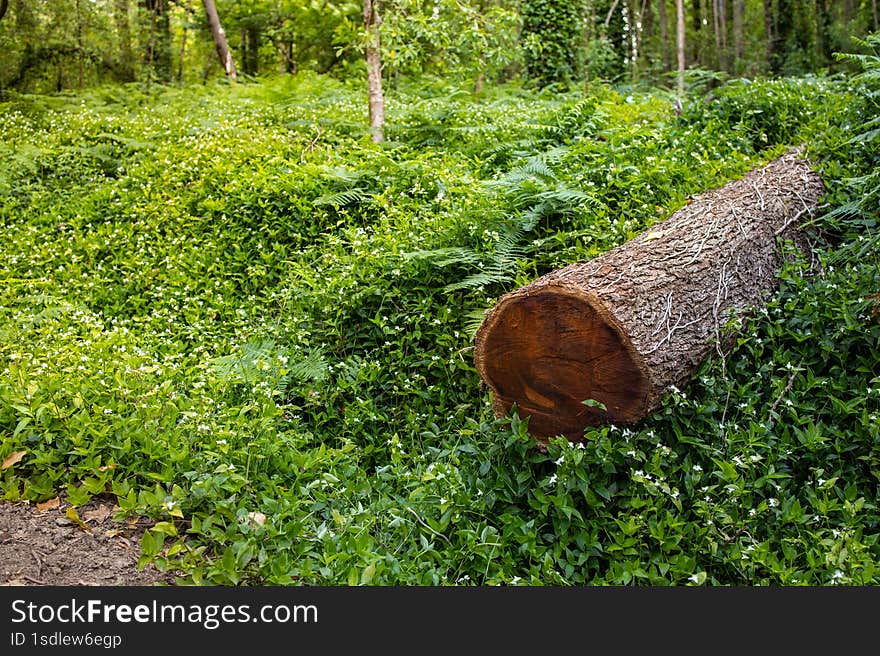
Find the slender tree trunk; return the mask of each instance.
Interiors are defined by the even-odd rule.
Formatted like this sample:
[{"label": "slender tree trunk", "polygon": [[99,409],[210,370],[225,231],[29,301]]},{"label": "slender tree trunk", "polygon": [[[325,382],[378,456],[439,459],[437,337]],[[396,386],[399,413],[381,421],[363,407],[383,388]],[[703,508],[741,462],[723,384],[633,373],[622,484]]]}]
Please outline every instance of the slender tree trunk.
[{"label": "slender tree trunk", "polygon": [[692,0],[693,9],[692,24],[694,35],[692,45],[692,61],[698,65],[704,64],[702,53],[702,26],[703,14],[700,0]]},{"label": "slender tree trunk", "polygon": [[260,31],[256,26],[251,25],[246,28],[245,33],[247,46],[246,51],[246,60],[244,63],[246,73],[255,76],[259,74],[259,67]]},{"label": "slender tree trunk", "polygon": [[363,7],[364,26],[367,33],[366,58],[368,83],[369,113],[371,136],[373,142],[380,143],[384,141],[384,97],[382,87],[382,81],[379,26],[381,21],[378,11],[379,0],[364,0]]},{"label": "slender tree trunk", "polygon": [[182,30],[181,41],[178,60],[177,81],[182,82],[185,59],[188,29],[187,24],[189,19],[190,9],[189,5],[187,4],[186,8],[187,18],[187,22],[184,23]]},{"label": "slender tree trunk", "polygon": [[677,28],[677,69],[678,73],[677,78],[677,87],[679,102],[684,94],[685,51],[685,16],[683,0],[676,0]]},{"label": "slender tree trunk", "polygon": [[221,66],[230,80],[236,80],[237,74],[232,54],[229,48],[223,28],[215,5],[214,0],[203,0],[203,4],[206,12],[215,47]]},{"label": "slender tree trunk", "polygon": [[155,5],[150,7],[150,28],[148,44],[147,61],[148,72],[147,81],[147,88],[149,91],[155,73],[154,68],[156,37],[156,12]]},{"label": "slender tree trunk", "polygon": [[715,56],[717,67],[722,70],[724,70],[722,48],[722,41],[720,21],[720,11],[719,6],[723,0],[713,0],[712,5],[712,24],[715,43]]},{"label": "slender tree trunk", "polygon": [[84,85],[84,57],[82,31],[81,0],[76,0],[75,6],[76,22],[77,59],[78,71],[78,85],[79,89],[83,89]]},{"label": "slender tree trunk", "polygon": [[639,56],[642,56],[643,52],[647,54],[652,44],[653,37],[656,32],[655,20],[652,0],[642,0],[640,12],[640,17],[641,29],[638,34],[638,46]]},{"label": "slender tree trunk", "polygon": [[669,42],[669,31],[668,18],[666,8],[666,0],[658,0],[658,14],[660,31],[661,49],[664,73],[670,71],[672,67],[671,62]]},{"label": "slender tree trunk", "polygon": [[741,69],[741,60],[744,54],[744,19],[745,11],[744,0],[733,0],[733,27],[734,49],[734,55],[736,60],[733,65],[734,70]]},{"label": "slender tree trunk", "polygon": [[286,47],[286,52],[285,73],[292,74],[296,73],[296,62],[294,58],[294,44],[292,40],[287,42]]},{"label": "slender tree trunk", "polygon": [[484,90],[485,76],[485,71],[487,66],[487,62],[485,53],[481,53],[480,58],[480,67],[475,81],[473,93],[477,95],[481,94]]},{"label": "slender tree trunk", "polygon": [[843,0],[842,4],[843,8],[843,15],[844,27],[846,27],[853,18],[854,9],[852,0]]},{"label": "slender tree trunk", "polygon": [[135,69],[131,38],[131,31],[129,19],[129,0],[116,0],[114,4],[114,20],[117,35],[120,66],[120,71],[119,75],[122,81],[127,82],[135,81]]},{"label": "slender tree trunk", "polygon": [[880,28],[880,21],[878,21],[878,11],[877,0],[872,0],[872,7],[873,29],[874,31],[878,31]]},{"label": "slender tree trunk", "polygon": [[727,52],[728,44],[727,33],[728,29],[727,24],[727,12],[726,8],[727,0],[715,0],[715,4],[717,16],[718,34],[720,42],[718,53],[719,66],[721,70],[725,71],[729,70],[728,54]]},{"label": "slender tree trunk", "polygon": [[763,0],[763,6],[767,65],[771,70],[775,70],[775,37],[773,6],[773,0]]}]

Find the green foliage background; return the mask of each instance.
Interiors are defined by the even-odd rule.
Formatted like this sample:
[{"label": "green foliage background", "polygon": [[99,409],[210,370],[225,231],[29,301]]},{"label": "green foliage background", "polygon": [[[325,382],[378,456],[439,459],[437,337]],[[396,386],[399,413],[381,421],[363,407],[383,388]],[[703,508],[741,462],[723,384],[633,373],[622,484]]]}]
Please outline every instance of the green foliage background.
[{"label": "green foliage background", "polygon": [[[309,73],[253,84],[174,88],[100,87],[73,97],[11,94],[0,110],[0,459],[21,450],[26,456],[0,473],[3,497],[39,501],[63,491],[74,506],[104,496],[119,504],[119,516],[146,515],[156,521],[142,542],[143,561],[183,571],[182,583],[445,585],[544,584],[771,585],[877,584],[880,417],[877,203],[877,56],[854,59],[862,75],[735,81],[705,93],[694,85],[679,116],[668,94],[593,85],[589,91],[533,92],[510,83],[477,97],[448,83],[402,83],[388,104],[388,143],[373,145],[366,134],[360,86]],[[687,389],[672,391],[661,409],[638,427],[602,427],[577,446],[557,439],[542,453],[515,416],[497,419],[473,369],[471,334],[497,296],[557,266],[592,257],[634,236],[682,205],[688,196],[722,184],[801,142],[829,187],[823,212],[810,226],[816,262],[794,258],[781,273],[779,294],[739,328],[736,348],[707,362]]]}]

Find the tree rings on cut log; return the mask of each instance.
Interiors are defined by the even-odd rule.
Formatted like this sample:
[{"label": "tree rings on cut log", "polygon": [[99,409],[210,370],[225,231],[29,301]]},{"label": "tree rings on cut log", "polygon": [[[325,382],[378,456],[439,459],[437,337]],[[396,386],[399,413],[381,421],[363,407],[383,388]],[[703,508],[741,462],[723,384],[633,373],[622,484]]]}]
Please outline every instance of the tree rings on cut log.
[{"label": "tree rings on cut log", "polygon": [[795,148],[765,166],[749,172],[745,177],[699,196],[648,231],[595,259],[561,268],[501,297],[487,314],[475,336],[474,362],[481,378],[491,390],[496,414],[505,416],[515,404],[521,417],[528,417],[530,434],[543,441],[558,434],[572,440],[582,439],[585,428],[604,423],[633,424],[648,415],[672,386],[684,386],[711,352],[728,344],[734,335],[728,321],[763,305],[777,285],[777,273],[784,260],[780,241],[789,240],[802,250],[807,246],[799,226],[817,207],[825,186]]},{"label": "tree rings on cut log", "polygon": [[530,416],[530,427],[544,437],[555,435],[576,435],[588,425],[606,416],[595,407],[582,402],[591,399],[605,405],[608,416],[622,422],[634,422],[643,415],[649,385],[647,368],[623,330],[595,296],[566,284],[552,284],[536,293],[510,294],[503,299],[483,329],[491,338],[484,341],[479,357],[484,377],[493,382],[496,408],[506,413],[515,401],[521,412]]}]

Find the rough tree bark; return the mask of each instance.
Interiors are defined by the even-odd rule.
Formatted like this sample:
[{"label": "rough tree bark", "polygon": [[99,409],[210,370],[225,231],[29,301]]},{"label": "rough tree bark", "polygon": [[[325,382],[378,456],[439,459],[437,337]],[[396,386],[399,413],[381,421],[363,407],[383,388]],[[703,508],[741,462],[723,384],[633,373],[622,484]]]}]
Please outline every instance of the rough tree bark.
[{"label": "rough tree bark", "polygon": [[226,36],[221,24],[214,0],[203,0],[203,4],[205,8],[210,28],[220,62],[228,78],[234,81],[237,77],[237,73],[233,58],[227,42]]},{"label": "rough tree bark", "polygon": [[[476,335],[474,358],[479,375],[492,391],[496,413],[506,415],[515,403],[521,417],[529,417],[529,431],[539,440],[562,434],[572,441],[582,438],[585,427],[610,422],[621,424],[636,423],[657,407],[671,386],[684,386],[713,349],[723,352],[735,335],[728,321],[762,305],[777,285],[777,274],[783,260],[780,241],[789,239],[806,249],[799,225],[816,207],[825,187],[796,149],[735,181],[702,195],[638,237],[594,259],[556,270],[502,297],[487,314]],[[591,399],[605,406],[583,404]]]}]

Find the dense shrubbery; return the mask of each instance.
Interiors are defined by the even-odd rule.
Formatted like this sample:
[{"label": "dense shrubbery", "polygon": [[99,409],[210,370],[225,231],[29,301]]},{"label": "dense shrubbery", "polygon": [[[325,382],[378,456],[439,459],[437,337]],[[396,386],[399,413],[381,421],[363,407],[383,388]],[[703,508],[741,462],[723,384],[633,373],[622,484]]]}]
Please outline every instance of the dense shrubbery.
[{"label": "dense shrubbery", "polygon": [[[876,206],[854,203],[864,193],[848,181],[876,167],[877,141],[848,142],[876,112],[872,87],[823,78],[728,84],[710,96],[689,98],[680,117],[667,97],[596,87],[591,93],[539,94],[506,87],[480,99],[441,88],[431,98],[400,90],[389,103],[389,143],[374,146],[366,136],[359,93],[320,77],[300,76],[290,82],[158,91],[152,97],[110,89],[74,99],[21,96],[2,107],[0,241],[0,457],[26,450],[23,460],[1,473],[5,498],[43,500],[63,490],[74,505],[109,494],[124,513],[146,514],[157,522],[143,541],[143,559],[184,570],[191,582],[347,584],[685,584],[876,583],[880,404],[878,354]],[[706,363],[688,389],[672,393],[662,409],[637,428],[596,428],[580,446],[554,440],[546,453],[535,449],[521,421],[497,421],[471,364],[471,331],[497,295],[559,265],[594,256],[668,215],[691,195],[725,182],[803,140],[829,183],[828,208],[850,207],[842,217],[830,213],[813,224],[820,274],[796,258],[784,269],[779,295],[744,327],[735,349]]]}]

